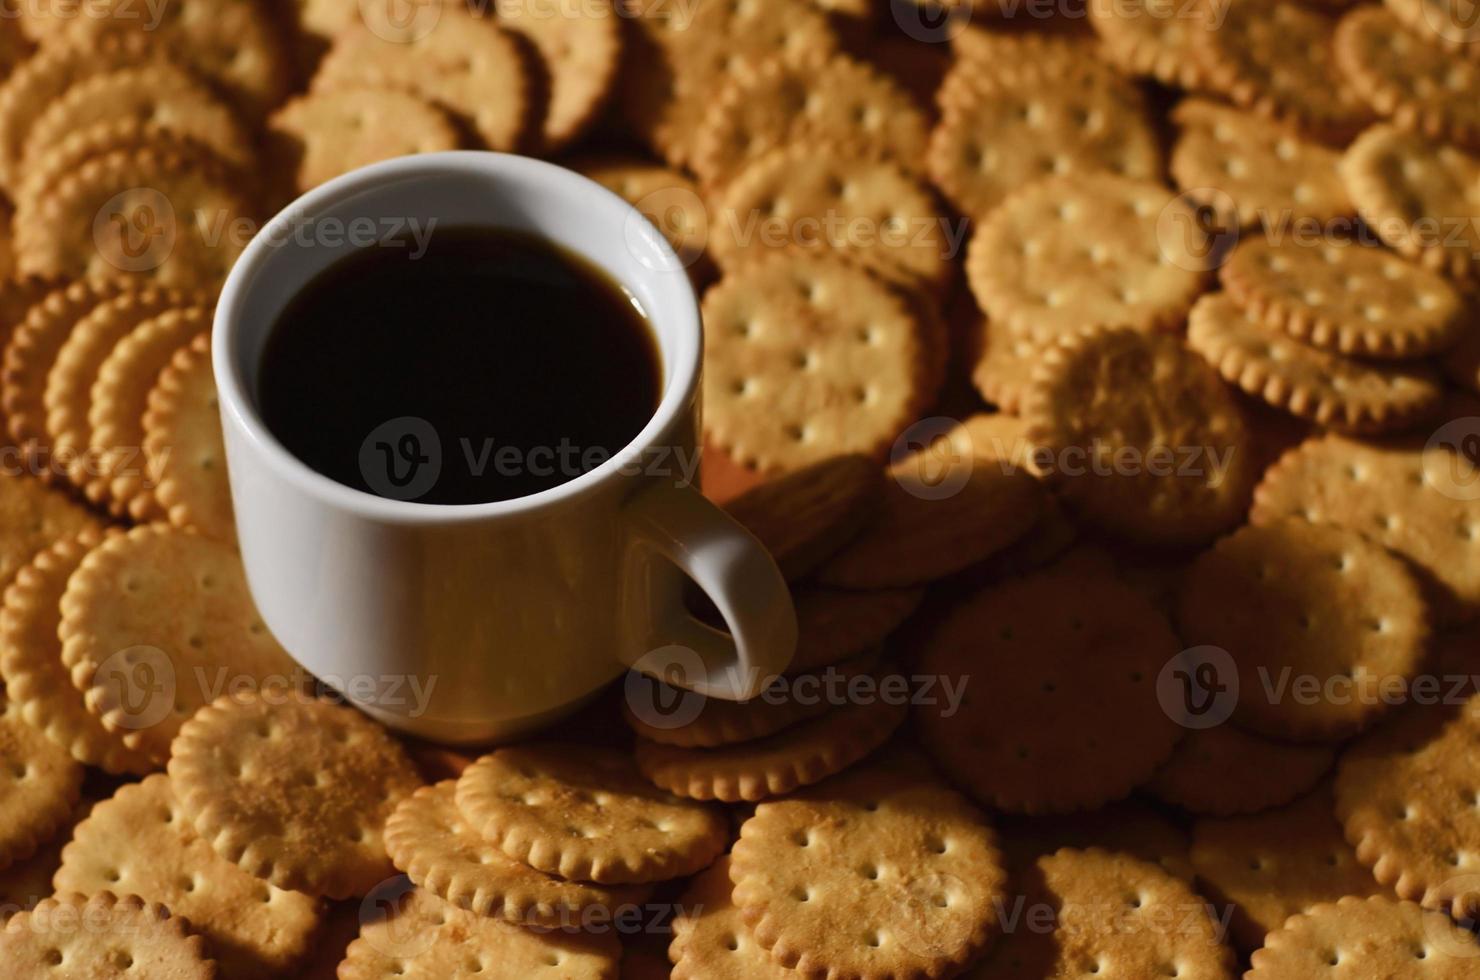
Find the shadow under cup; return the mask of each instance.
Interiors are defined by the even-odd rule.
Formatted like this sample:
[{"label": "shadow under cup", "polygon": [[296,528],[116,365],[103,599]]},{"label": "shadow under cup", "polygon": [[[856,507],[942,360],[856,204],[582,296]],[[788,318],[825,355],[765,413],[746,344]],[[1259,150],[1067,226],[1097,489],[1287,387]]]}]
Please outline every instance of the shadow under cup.
[{"label": "shadow under cup", "polygon": [[[527,731],[582,703],[652,645],[653,575],[631,575],[631,539],[620,516],[622,505],[641,485],[647,455],[695,451],[701,337],[697,304],[687,274],[665,240],[626,202],[585,178],[549,163],[503,154],[466,151],[407,157],[364,168],[317,188],[274,217],[248,245],[222,292],[215,317],[213,351],[238,534],[249,585],[267,626],[300,664],[390,726],[435,739],[468,743]],[[654,415],[629,446],[579,478],[526,497],[480,504],[436,505],[384,499],[337,483],[292,456],[265,427],[257,407],[258,371],[267,337],[290,300],[311,280],[351,252],[388,240],[436,234],[437,226],[511,228],[550,240],[602,269],[642,304],[659,351],[664,386]]]}]

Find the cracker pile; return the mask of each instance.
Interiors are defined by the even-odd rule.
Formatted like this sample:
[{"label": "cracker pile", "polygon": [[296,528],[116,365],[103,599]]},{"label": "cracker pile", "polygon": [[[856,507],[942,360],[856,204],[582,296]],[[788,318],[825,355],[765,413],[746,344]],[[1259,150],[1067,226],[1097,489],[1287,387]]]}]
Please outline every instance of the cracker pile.
[{"label": "cracker pile", "polygon": [[[1060,5],[853,0],[531,0],[396,2],[200,0],[84,3],[22,3],[0,26],[0,815],[0,960],[14,977],[327,978],[1003,978],[1459,978],[1480,975],[1480,697],[1480,33],[1464,0],[1098,0]],[[355,167],[404,154],[478,148],[544,155],[628,199],[669,242],[701,295],[706,330],[702,412],[705,490],[768,549],[791,587],[801,634],[794,662],[748,703],[708,701],[685,690],[693,662],[647,662],[553,732],[479,756],[392,735],[298,669],[256,615],[237,552],[208,332],[220,284],[260,221],[293,197]]]}]

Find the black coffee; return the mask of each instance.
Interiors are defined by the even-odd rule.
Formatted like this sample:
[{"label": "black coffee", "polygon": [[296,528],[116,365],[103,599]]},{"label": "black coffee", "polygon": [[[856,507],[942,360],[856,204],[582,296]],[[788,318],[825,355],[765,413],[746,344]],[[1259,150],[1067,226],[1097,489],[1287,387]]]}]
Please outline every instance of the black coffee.
[{"label": "black coffee", "polygon": [[309,283],[274,323],[264,351],[258,385],[259,406],[269,430],[302,462],[340,483],[388,498],[462,505],[521,497],[567,482],[604,461],[628,444],[652,417],[660,397],[661,370],[650,326],[630,295],[600,270],[568,251],[527,234],[469,228],[433,229],[421,255],[410,239],[366,248],[338,262]]}]

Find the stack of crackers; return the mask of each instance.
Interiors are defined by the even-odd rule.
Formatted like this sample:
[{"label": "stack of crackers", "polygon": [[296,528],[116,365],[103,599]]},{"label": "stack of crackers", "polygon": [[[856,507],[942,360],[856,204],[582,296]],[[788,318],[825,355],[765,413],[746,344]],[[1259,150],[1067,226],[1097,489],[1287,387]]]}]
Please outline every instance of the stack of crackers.
[{"label": "stack of crackers", "polygon": [[[1466,977],[1480,975],[1480,699],[1480,315],[1480,36],[1465,0],[1098,0],[1060,5],[804,0],[272,3],[263,0],[22,4],[0,23],[0,404],[6,436],[0,500],[0,956],[10,977],[436,978],[1152,978]],[[652,661],[550,734],[478,757],[389,734],[301,671],[258,619],[237,554],[208,343],[221,281],[264,215],[337,174],[392,156],[457,148],[553,157],[626,197],[669,239],[703,297],[705,490],[768,548],[792,588],[801,636],[793,664],[748,703],[713,702],[691,693],[693,663]]]}]

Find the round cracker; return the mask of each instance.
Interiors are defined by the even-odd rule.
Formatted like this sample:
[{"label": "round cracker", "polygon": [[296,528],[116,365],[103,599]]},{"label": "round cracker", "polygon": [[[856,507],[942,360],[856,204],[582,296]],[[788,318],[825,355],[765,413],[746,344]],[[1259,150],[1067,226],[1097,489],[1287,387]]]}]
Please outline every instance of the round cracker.
[{"label": "round cracker", "polygon": [[450,980],[455,977],[474,976],[488,980],[617,980],[621,946],[611,930],[598,935],[525,929],[495,917],[476,915],[454,907],[422,889],[414,889],[396,901],[378,899],[373,913],[363,916],[359,936],[349,946],[338,968],[338,980]]},{"label": "round cracker", "polygon": [[919,608],[925,594],[923,587],[859,592],[811,586],[792,595],[798,622],[797,650],[786,671],[791,675],[811,671],[859,656],[881,644]]},{"label": "round cracker", "polygon": [[707,866],[725,846],[725,823],[716,810],[655,790],[639,773],[626,753],[592,747],[555,744],[503,749],[481,758],[458,777],[457,806],[471,827],[510,857],[541,871],[567,878],[610,884],[638,883],[682,876]]},{"label": "round cracker", "polygon": [[718,800],[729,803],[752,802],[788,793],[822,780],[852,766],[885,743],[905,718],[904,704],[877,698],[834,708],[826,714],[794,726],[771,737],[715,749],[679,748],[638,739],[635,752],[638,767],[649,780],[667,791],[696,800]]},{"label": "round cracker", "polygon": [[1334,434],[1306,441],[1271,467],[1255,491],[1251,519],[1256,524],[1266,524],[1290,515],[1347,528],[1368,536],[1409,561],[1436,590],[1435,613],[1441,622],[1463,621],[1480,612],[1480,502],[1473,493],[1454,492],[1473,485],[1475,466],[1450,445],[1427,445],[1423,436],[1364,443]]},{"label": "round cracker", "polygon": [[1255,318],[1310,345],[1352,356],[1397,359],[1423,357],[1453,345],[1467,325],[1465,304],[1457,290],[1439,275],[1407,261],[1382,248],[1364,246],[1348,240],[1328,238],[1317,244],[1289,239],[1279,244],[1265,237],[1243,242],[1220,268],[1220,277],[1231,298]]},{"label": "round cracker", "polygon": [[1132,81],[1113,76],[1091,85],[1096,69],[1080,67],[1048,87],[1036,73],[981,73],[969,90],[945,104],[941,121],[932,132],[925,164],[932,180],[959,211],[980,222],[1021,186],[1049,175],[1066,176],[1107,172],[1135,180],[1159,180],[1163,169],[1159,137],[1153,129],[1143,96]]},{"label": "round cracker", "polygon": [[1110,571],[1051,569],[980,591],[955,608],[927,640],[916,669],[956,683],[969,682],[957,711],[951,715],[934,705],[916,708],[916,727],[921,741],[953,779],[980,801],[997,809],[1033,813],[1088,809],[1125,796],[1167,759],[1183,731],[1158,705],[1155,677],[1181,647],[1162,615],[1138,593],[1117,581]]},{"label": "round cracker", "polygon": [[48,842],[40,847],[29,857],[11,864],[0,878],[0,926],[19,912],[34,907],[42,900],[53,895],[52,879],[61,863],[61,851],[70,841],[76,825],[85,819],[96,801],[84,795],[78,802],[67,820]]},{"label": "round cracker", "polygon": [[278,887],[338,899],[365,895],[394,872],[381,835],[386,818],[422,783],[410,759],[385,730],[352,708],[317,699],[249,693],[224,695],[186,721],[171,745],[168,769],[175,796],[197,833],[227,860]]},{"label": "round cracker", "polygon": [[831,256],[800,256],[771,253],[736,267],[705,294],[702,306],[706,326],[704,392],[706,438],[736,461],[764,472],[792,470],[841,454],[856,453],[879,457],[925,405],[928,396],[926,328],[906,297],[869,273]]},{"label": "round cracker", "polygon": [[162,904],[147,903],[133,894],[122,899],[106,890],[89,898],[74,894],[45,900],[12,918],[0,935],[0,952],[12,980],[52,980],[63,963],[69,975],[103,978],[120,977],[136,970],[138,975],[183,980],[214,980],[218,977],[217,966],[203,937],[190,932],[189,923],[171,914]]},{"label": "round cracker", "polygon": [[203,334],[177,351],[149,393],[143,418],[144,446],[148,471],[155,480],[154,495],[171,523],[180,528],[193,528],[209,537],[228,542],[235,540],[234,514],[227,474],[219,402],[210,356],[209,335]]},{"label": "round cracker", "polygon": [[906,168],[915,168],[925,153],[928,126],[912,97],[868,65],[842,55],[806,61],[770,60],[752,72],[732,78],[719,94],[695,137],[691,168],[709,186],[722,186],[742,170],[748,161],[771,150],[800,143],[826,145],[849,155],[871,158],[890,158]]},{"label": "round cracker", "polygon": [[1035,339],[1027,332],[1009,328],[999,321],[991,321],[976,313],[972,341],[974,360],[971,376],[973,384],[984,400],[996,406],[1001,413],[1020,414],[1027,399],[1032,376],[1049,343]]},{"label": "round cracker", "polygon": [[1423,136],[1388,125],[1376,125],[1363,132],[1347,149],[1341,161],[1342,177],[1360,215],[1386,245],[1431,269],[1461,282],[1480,279],[1480,230],[1463,217],[1480,209],[1480,159],[1456,148],[1426,140]]},{"label": "round cracker", "polygon": [[1191,856],[1202,890],[1219,906],[1229,906],[1228,924],[1233,942],[1243,951],[1256,949],[1290,917],[1320,903],[1331,902],[1348,895],[1369,896],[1383,891],[1343,838],[1341,828],[1334,815],[1330,787],[1324,787],[1287,806],[1255,815],[1195,820]]},{"label": "round cracker", "polygon": [[242,690],[244,685],[287,689],[299,670],[261,622],[249,593],[239,555],[232,548],[199,535],[155,523],[110,538],[88,555],[70,579],[61,601],[62,658],[92,712],[131,749],[145,753],[158,764],[170,756],[170,744],[184,722],[217,693],[214,683],[223,683],[223,690]]},{"label": "round cracker", "polygon": [[41,552],[26,566],[22,567],[5,593],[0,615],[0,671],[6,683],[5,691],[27,722],[42,731],[79,761],[114,774],[145,774],[157,767],[149,757],[126,747],[118,734],[108,731],[88,709],[62,661],[58,630],[61,619],[59,604],[70,576],[101,537],[89,530],[80,535],[63,539]]},{"label": "round cracker", "polygon": [[339,36],[319,67],[314,86],[322,90],[349,88],[387,88],[408,91],[453,114],[491,150],[514,151],[524,146],[531,127],[530,101],[532,96],[527,68],[516,40],[490,19],[480,18],[459,5],[444,4],[431,30],[425,29],[421,18],[411,18],[404,26],[404,34],[362,25]]},{"label": "round cracker", "polygon": [[1360,362],[1309,346],[1267,325],[1238,306],[1229,293],[1207,295],[1195,305],[1189,317],[1188,344],[1204,357],[1229,383],[1279,409],[1337,431],[1368,434],[1402,430],[1415,425],[1438,410],[1443,391],[1436,372],[1426,364],[1403,365]]},{"label": "round cracker", "polygon": [[1067,847],[1082,850],[1092,848],[1121,853],[1158,866],[1177,879],[1191,883],[1195,875],[1189,857],[1190,838],[1185,829],[1157,810],[1132,798],[1091,811],[1071,814],[1020,816],[1004,815],[998,826],[1011,877],[1031,876],[1034,864],[1041,858]]},{"label": "round cracker", "polygon": [[21,272],[40,276],[110,278],[137,276],[171,288],[209,288],[220,284],[246,243],[238,224],[252,214],[252,207],[226,171],[208,160],[165,148],[114,149],[84,162],[81,167],[36,194],[23,194],[17,204],[15,223]]},{"label": "round cracker", "polygon": [[90,407],[88,411],[89,455],[97,461],[97,472],[84,489],[90,499],[106,503],[112,511],[143,522],[164,517],[164,510],[154,494],[154,474],[149,474],[143,449],[145,435],[143,424],[149,394],[177,351],[189,345],[195,338],[208,336],[211,325],[210,307],[174,307],[144,321],[120,339],[99,366],[89,394]]},{"label": "round cracker", "polygon": [[849,261],[900,285],[928,290],[942,290],[954,273],[952,245],[948,239],[949,221],[926,187],[894,162],[851,157],[815,145],[789,145],[752,158],[712,200],[710,247],[717,261],[725,267],[781,249],[789,253],[837,252]]},{"label": "round cracker", "polygon": [[1179,229],[1200,227],[1190,206],[1159,185],[1102,174],[1046,178],[1018,191],[994,210],[973,235],[965,267],[972,293],[993,324],[1041,342],[1095,326],[1123,326],[1144,331],[1177,327],[1207,281],[1201,261],[1194,261],[1193,235],[1164,235],[1158,229],[1167,222]]},{"label": "round cracker", "polygon": [[1185,98],[1174,107],[1170,116],[1180,130],[1170,154],[1169,168],[1177,186],[1200,207],[1211,209],[1220,228],[1231,229],[1268,224],[1274,228],[1291,219],[1306,219],[1325,223],[1356,213],[1339,172],[1340,153],[1267,118],[1201,98]]},{"label": "round cracker", "polygon": [[19,705],[10,699],[6,690],[0,687],[0,868],[30,856],[64,824],[78,799],[83,775],[82,766],[40,729],[27,724]]},{"label": "round cracker", "polygon": [[1237,522],[1244,513],[1253,476],[1248,432],[1238,406],[1216,373],[1172,335],[1148,335],[1129,330],[1091,331],[1048,350],[1036,369],[1023,414],[1030,424],[1031,442],[1043,448],[1043,461],[1050,463],[1048,475],[1082,517],[1110,532],[1149,543],[1168,545],[1202,542]]},{"label": "round cracker", "polygon": [[[679,911],[673,921],[669,958],[672,962],[671,980],[792,980],[796,973],[777,964],[754,939],[740,907],[733,903],[730,873],[731,858],[727,854],[693,879],[677,904]],[[662,976],[670,977],[665,961]]]},{"label": "round cracker", "polygon": [[399,156],[458,149],[462,140],[445,112],[416,95],[395,90],[351,87],[299,96],[276,111],[268,122],[269,138],[273,140],[278,166],[288,170],[293,191],[301,194],[337,176],[366,165]]},{"label": "round cracker", "polygon": [[999,927],[996,912],[1005,897],[1006,876],[994,834],[986,825],[984,815],[958,794],[902,757],[862,767],[786,799],[761,804],[743,825],[731,856],[732,899],[752,928],[753,939],[779,964],[808,976],[937,976],[961,969],[985,948]]},{"label": "round cracker", "polygon": [[1410,31],[1421,36],[1428,37],[1452,51],[1456,51],[1474,60],[1480,60],[1480,46],[1473,43],[1478,39],[1474,10],[1465,0],[1385,0],[1386,7],[1396,15]]},{"label": "round cracker", "polygon": [[98,803],[75,830],[54,880],[58,892],[94,895],[107,891],[140,896],[144,901],[161,903],[207,938],[224,977],[288,976],[309,951],[321,921],[321,903],[306,895],[278,889],[223,860],[191,830],[172,793],[168,777],[162,773],[120,787],[111,798]]},{"label": "round cracker", "polygon": [[1422,980],[1460,980],[1474,975],[1476,957],[1480,957],[1480,944],[1470,932],[1439,914],[1425,911],[1412,902],[1396,902],[1386,896],[1358,897],[1349,895],[1333,903],[1319,905],[1294,918],[1267,937],[1264,948],[1254,951],[1246,980],[1311,980],[1339,976],[1376,976]]},{"label": "round cracker", "polygon": [[32,560],[36,554],[60,540],[89,531],[98,532],[102,525],[93,514],[31,477],[0,473],[0,586],[8,586],[20,568]]},{"label": "round cracker", "polygon": [[455,803],[455,780],[451,779],[421,788],[400,803],[385,825],[385,845],[394,863],[416,884],[455,906],[480,915],[491,915],[528,927],[572,929],[606,925],[622,908],[629,908],[644,900],[646,889],[636,886],[608,887],[558,878],[538,871],[505,855],[497,845],[474,832],[463,818]]},{"label": "round cracker", "polygon": [[1303,745],[1270,740],[1225,724],[1189,732],[1168,760],[1142,789],[1158,799],[1194,813],[1222,816],[1255,812],[1284,805],[1310,790],[1330,769],[1336,755],[1330,746],[1315,744]]},{"label": "round cracker", "polygon": [[601,0],[573,5],[551,0],[497,0],[496,7],[500,26],[526,38],[536,49],[548,78],[549,94],[541,131],[540,148],[549,154],[578,139],[597,117],[613,89],[621,59],[623,32],[610,0]]},{"label": "round cracker", "polygon": [[1194,34],[1200,31],[1213,29],[1217,6],[1204,0],[1093,0],[1087,8],[1090,25],[1099,37],[1105,58],[1129,74],[1149,76],[1169,86],[1185,89],[1201,89],[1206,83]]}]

